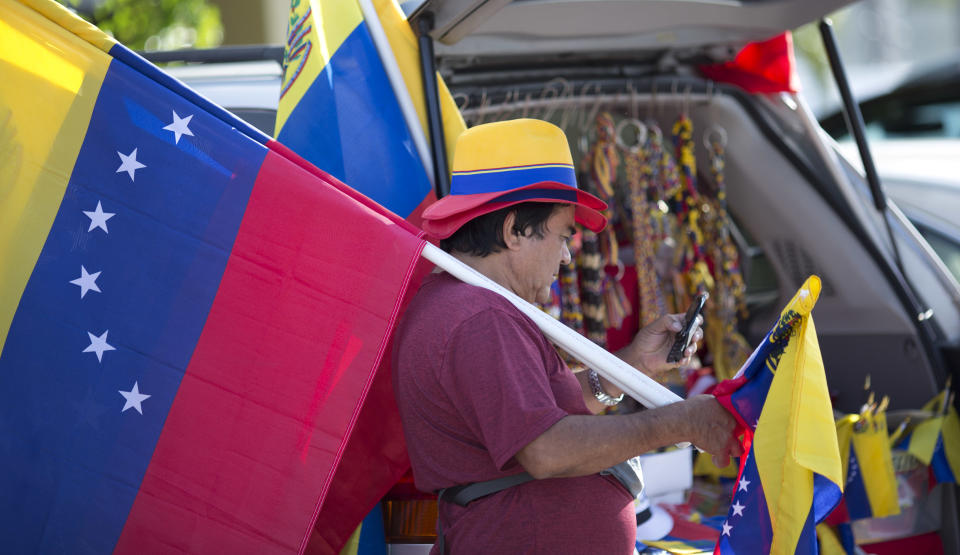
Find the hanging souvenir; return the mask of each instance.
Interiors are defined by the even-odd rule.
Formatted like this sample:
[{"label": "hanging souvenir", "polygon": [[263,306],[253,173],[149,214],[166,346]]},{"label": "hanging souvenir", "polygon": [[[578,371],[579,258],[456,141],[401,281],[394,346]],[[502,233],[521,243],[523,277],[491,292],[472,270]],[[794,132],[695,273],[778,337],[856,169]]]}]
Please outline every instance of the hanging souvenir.
[{"label": "hanging souvenir", "polygon": [[682,231],[680,239],[680,270],[684,277],[685,293],[691,296],[699,292],[713,290],[713,281],[703,253],[703,236],[699,224],[701,213],[698,193],[696,187],[696,163],[694,154],[693,131],[693,123],[684,108],[673,125],[674,144],[680,170],[681,186],[675,193],[675,204],[679,212],[678,217]]},{"label": "hanging souvenir", "polygon": [[655,258],[655,265],[667,312],[674,313],[683,311],[689,299],[681,287],[677,287],[680,282],[677,258],[679,251],[677,233],[679,229],[678,210],[672,206],[681,186],[679,171],[672,155],[663,145],[663,134],[656,122],[650,122],[648,126],[649,154],[652,164],[656,203],[659,211],[655,220],[655,243],[657,247]]},{"label": "hanging souvenir", "polygon": [[702,227],[708,251],[713,262],[715,288],[713,302],[707,312],[706,340],[714,356],[714,369],[718,379],[730,379],[751,354],[750,346],[737,330],[738,317],[746,317],[746,309],[744,297],[745,288],[739,265],[739,255],[730,232],[730,222],[726,207],[725,156],[726,134],[722,127],[713,126],[703,137],[710,159],[710,174],[716,189],[716,199],[704,199]]},{"label": "hanging souvenir", "polygon": [[[581,270],[581,289],[584,327],[588,338],[601,346],[606,346],[607,316],[603,293],[604,285],[604,261],[600,245],[600,236],[588,230],[582,230],[582,246],[578,263]],[[596,141],[590,146],[584,161],[587,179],[580,181],[586,184],[587,190],[611,204],[613,195],[613,183],[616,178],[616,169],[618,161],[614,139],[614,130],[611,116],[605,112],[597,115],[596,124]],[[609,211],[604,215],[611,216]]]},{"label": "hanging souvenir", "polygon": [[635,120],[623,120],[637,127],[637,144],[632,147],[625,147],[624,162],[631,211],[633,248],[638,285],[638,307],[640,328],[655,320],[666,312],[665,303],[659,286],[655,263],[654,212],[660,212],[650,201],[652,195],[654,166],[651,162],[649,145],[652,140],[646,126]]},{"label": "hanging souvenir", "polygon": [[[584,323],[583,313],[581,307],[581,299],[576,260],[577,256],[572,256],[570,263],[560,266],[558,280],[560,287],[561,308],[560,321],[578,333],[583,333]],[[571,253],[579,253],[581,249],[578,241],[571,243],[570,247]],[[581,234],[576,234],[574,238],[579,238]]]}]

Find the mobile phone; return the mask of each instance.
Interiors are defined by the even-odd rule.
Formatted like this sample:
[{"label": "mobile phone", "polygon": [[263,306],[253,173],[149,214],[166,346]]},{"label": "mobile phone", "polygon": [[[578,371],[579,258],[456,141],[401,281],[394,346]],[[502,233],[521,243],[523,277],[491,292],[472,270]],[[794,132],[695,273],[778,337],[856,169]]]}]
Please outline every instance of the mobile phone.
[{"label": "mobile phone", "polygon": [[697,317],[702,311],[709,294],[705,292],[697,295],[690,306],[685,316],[682,328],[677,334],[666,359],[667,363],[678,363],[683,357],[683,353],[689,345],[692,339],[693,331]]}]

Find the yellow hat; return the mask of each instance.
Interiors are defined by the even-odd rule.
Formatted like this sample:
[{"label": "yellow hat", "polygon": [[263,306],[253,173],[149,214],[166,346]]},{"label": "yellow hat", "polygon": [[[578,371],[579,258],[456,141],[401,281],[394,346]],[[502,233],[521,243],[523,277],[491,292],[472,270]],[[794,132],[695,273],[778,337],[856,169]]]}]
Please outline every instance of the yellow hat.
[{"label": "yellow hat", "polygon": [[601,211],[608,207],[602,200],[577,188],[575,172],[567,139],[560,128],[545,121],[530,119],[513,120],[479,125],[463,132],[457,140],[454,155],[450,194],[429,205],[422,214],[424,231],[440,238],[447,238],[468,221],[487,213],[522,202],[542,202],[574,204],[576,221],[594,231],[601,231],[607,222]]}]

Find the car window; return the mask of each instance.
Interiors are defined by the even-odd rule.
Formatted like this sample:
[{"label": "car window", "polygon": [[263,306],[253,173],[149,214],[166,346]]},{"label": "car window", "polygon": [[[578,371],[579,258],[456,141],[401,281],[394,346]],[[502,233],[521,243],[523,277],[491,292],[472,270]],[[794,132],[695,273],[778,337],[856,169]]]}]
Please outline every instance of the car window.
[{"label": "car window", "polygon": [[273,137],[276,119],[276,110],[251,108],[227,108],[230,112],[249,123],[267,135]]},{"label": "car window", "polygon": [[957,238],[952,238],[946,235],[936,231],[926,226],[915,224],[918,230],[924,237],[939,256],[956,279],[960,282],[960,243]]}]

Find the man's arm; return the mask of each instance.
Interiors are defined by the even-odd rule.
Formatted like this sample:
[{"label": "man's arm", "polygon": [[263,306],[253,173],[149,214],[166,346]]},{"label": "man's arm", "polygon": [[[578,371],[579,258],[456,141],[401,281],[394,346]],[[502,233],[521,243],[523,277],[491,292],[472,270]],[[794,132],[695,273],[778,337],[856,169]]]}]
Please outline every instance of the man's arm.
[{"label": "man's arm", "polygon": [[710,395],[701,395],[670,405],[627,415],[605,416],[571,415],[563,418],[519,451],[515,457],[534,478],[569,477],[593,474],[635,456],[657,448],[688,441],[714,455],[715,462],[721,467],[726,466],[730,457],[743,453],[734,435],[735,419]]},{"label": "man's arm", "polygon": [[[692,331],[692,341],[683,354],[683,359],[677,363],[667,363],[666,358],[676,334],[682,327],[684,314],[668,314],[654,321],[639,331],[629,345],[613,354],[648,376],[655,377],[675,367],[688,365],[702,338],[703,333],[700,327],[703,318],[699,315],[697,322]],[[607,407],[595,399],[588,381],[587,371],[575,374],[581,385],[584,400],[589,410],[595,414],[599,414]],[[600,380],[604,392],[613,397],[619,396],[623,391],[601,376]]]}]

